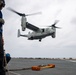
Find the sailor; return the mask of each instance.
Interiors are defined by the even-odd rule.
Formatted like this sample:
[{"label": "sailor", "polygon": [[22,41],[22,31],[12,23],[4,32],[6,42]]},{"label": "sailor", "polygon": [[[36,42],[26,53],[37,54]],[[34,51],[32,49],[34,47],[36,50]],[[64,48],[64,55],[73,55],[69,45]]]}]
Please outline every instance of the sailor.
[{"label": "sailor", "polygon": [[[7,65],[11,59],[11,57],[9,53],[6,53],[5,56],[4,63],[4,67],[7,66]],[[6,68],[5,67],[5,69],[6,69]]]},{"label": "sailor", "polygon": [[4,21],[3,16],[1,11],[5,5],[5,1],[4,0],[0,0],[0,75],[6,75],[4,68],[4,62],[3,64],[4,58],[4,51],[2,41],[2,30],[3,32],[2,27],[4,23]]},{"label": "sailor", "polygon": [[2,41],[4,53],[4,60],[3,64],[4,62],[5,71],[8,71],[6,68],[7,65],[11,59],[11,57],[9,53],[5,53],[4,46],[4,40],[2,36]]}]

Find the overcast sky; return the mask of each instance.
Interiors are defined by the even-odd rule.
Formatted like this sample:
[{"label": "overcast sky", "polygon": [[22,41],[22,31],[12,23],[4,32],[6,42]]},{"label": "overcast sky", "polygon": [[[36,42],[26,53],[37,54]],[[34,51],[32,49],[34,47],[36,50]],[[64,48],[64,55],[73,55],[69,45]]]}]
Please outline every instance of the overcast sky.
[{"label": "overcast sky", "polygon": [[[5,21],[5,23],[3,27],[4,31],[3,32],[4,40],[5,42],[4,47],[6,51],[6,53],[10,53],[12,57],[41,57],[58,58],[65,58],[63,57],[70,58],[68,57],[76,58],[76,0],[6,0],[6,7],[2,10]],[[42,14],[38,15],[31,16],[27,17],[27,21],[38,27],[45,27],[50,25],[54,23],[55,20],[60,20],[58,24],[57,25],[57,26],[63,28],[61,29],[57,29],[56,34],[56,38],[52,38],[51,36],[45,38],[40,42],[37,40],[32,40],[34,41],[28,40],[26,39],[28,38],[22,37],[18,38],[17,36],[17,32],[19,28],[21,31],[21,24],[20,26],[21,22],[20,24],[21,17],[17,15],[16,14],[11,12],[12,11],[7,10],[8,7],[10,7],[18,11],[19,12],[26,13],[24,14],[29,14],[37,12],[42,12]],[[30,31],[31,32],[30,30],[26,29],[26,31],[22,32],[22,34],[26,34]]]}]

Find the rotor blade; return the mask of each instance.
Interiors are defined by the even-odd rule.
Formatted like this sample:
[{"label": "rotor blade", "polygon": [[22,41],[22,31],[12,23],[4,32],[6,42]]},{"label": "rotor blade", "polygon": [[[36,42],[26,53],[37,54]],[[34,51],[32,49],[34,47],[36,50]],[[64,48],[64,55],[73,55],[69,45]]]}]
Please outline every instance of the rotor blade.
[{"label": "rotor blade", "polygon": [[56,27],[55,25],[55,28],[61,29],[61,27]]},{"label": "rotor blade", "polygon": [[53,26],[49,26],[47,27],[52,27],[56,28],[61,29],[61,27]]},{"label": "rotor blade", "polygon": [[9,10],[19,15],[20,16],[25,16],[25,14],[20,13],[11,8],[6,8]]},{"label": "rotor blade", "polygon": [[53,24],[50,26],[47,27],[57,27],[55,26],[59,21],[60,20],[55,20],[54,24]]},{"label": "rotor blade", "polygon": [[25,16],[37,15],[37,14],[41,14],[41,12],[37,12],[37,13],[28,14]]}]

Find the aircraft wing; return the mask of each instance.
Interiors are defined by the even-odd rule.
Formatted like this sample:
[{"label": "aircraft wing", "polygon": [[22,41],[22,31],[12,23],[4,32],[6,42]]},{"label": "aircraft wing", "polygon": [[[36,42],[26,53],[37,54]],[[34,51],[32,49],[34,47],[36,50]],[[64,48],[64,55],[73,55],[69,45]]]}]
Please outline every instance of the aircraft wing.
[{"label": "aircraft wing", "polygon": [[26,24],[26,28],[27,28],[36,32],[40,29],[39,28],[27,22]]}]

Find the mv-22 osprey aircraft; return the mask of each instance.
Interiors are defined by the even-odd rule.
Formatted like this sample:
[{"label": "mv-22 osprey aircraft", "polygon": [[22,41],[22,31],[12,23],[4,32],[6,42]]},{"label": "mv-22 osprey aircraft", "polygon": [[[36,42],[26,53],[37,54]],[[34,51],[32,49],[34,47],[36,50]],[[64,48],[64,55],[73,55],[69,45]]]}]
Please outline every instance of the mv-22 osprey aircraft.
[{"label": "mv-22 osprey aircraft", "polygon": [[[26,27],[27,28],[33,31],[34,32],[30,32],[26,35],[22,35],[20,32],[20,29],[18,29],[18,37],[23,36],[23,37],[27,37],[29,41],[30,40],[34,40],[37,39],[41,42],[42,39],[48,36],[52,36],[50,37],[55,38],[56,36],[56,28],[61,28],[59,27],[54,26],[60,21],[58,20],[56,20],[55,23],[50,26],[49,26],[46,28],[40,28],[34,25],[29,23],[29,22],[26,21],[26,16],[30,16],[28,15],[26,15],[18,12],[10,8],[9,7],[10,10],[19,15],[22,16],[21,23],[22,31],[25,31]],[[29,14],[32,15],[37,14],[39,13],[35,13],[33,14]]]}]

